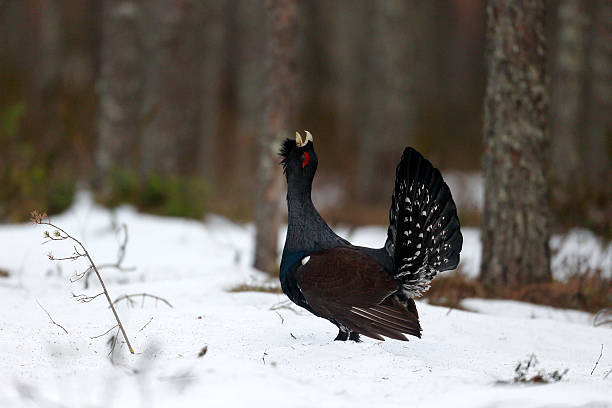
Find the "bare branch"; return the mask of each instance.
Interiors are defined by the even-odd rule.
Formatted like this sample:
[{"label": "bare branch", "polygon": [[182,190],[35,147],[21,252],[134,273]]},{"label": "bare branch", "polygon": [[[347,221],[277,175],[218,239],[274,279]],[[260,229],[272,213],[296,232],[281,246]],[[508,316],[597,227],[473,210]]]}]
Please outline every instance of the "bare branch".
[{"label": "bare branch", "polygon": [[[123,232],[123,241],[118,242],[119,245],[117,257],[117,261],[113,263],[109,263],[101,264],[97,266],[98,270],[110,268],[116,269],[122,272],[131,272],[137,269],[134,267],[126,267],[122,266],[123,261],[125,257],[128,240],[128,230],[126,224],[121,224],[120,229],[113,225],[113,228],[117,234],[122,230]],[[87,289],[89,286],[89,278],[92,271],[87,271],[84,286]]]},{"label": "bare branch", "polygon": [[68,334],[68,332],[63,326],[59,324],[53,319],[48,311],[40,304],[38,300],[36,300],[36,302],[41,309],[45,312],[51,321],[51,323],[59,327],[67,334]]},{"label": "bare branch", "polygon": [[278,315],[281,320],[281,324],[285,324],[283,323],[285,322],[283,317],[278,311],[274,310],[274,312]]},{"label": "bare branch", "polygon": [[292,303],[289,301],[282,301],[272,305],[269,309],[269,310],[276,311],[281,309],[285,309],[291,311],[297,315],[301,315],[300,311],[297,310],[293,308]]},{"label": "bare branch", "polygon": [[123,295],[117,298],[113,302],[114,305],[123,300],[126,300],[130,306],[133,306],[135,303],[132,298],[137,297],[142,297],[142,306],[144,306],[144,301],[145,297],[153,298],[157,301],[161,301],[171,308],[173,308],[169,301],[164,298],[154,295],[147,293],[140,293],[136,294]]},{"label": "bare branch", "polygon": [[74,275],[70,278],[70,282],[73,283],[80,280],[87,274],[92,270],[91,265],[89,268],[84,271],[80,273],[79,273],[75,271]]},{"label": "bare branch", "polygon": [[603,349],[604,345],[602,343],[601,347],[600,354],[590,374],[590,375],[594,375],[593,374],[601,358],[603,353]]},{"label": "bare branch", "polygon": [[119,331],[119,328],[116,333],[109,339],[110,349],[108,355],[112,363],[115,364],[113,356],[114,354],[115,347],[117,343]]},{"label": "bare branch", "polygon": [[92,301],[98,297],[105,294],[103,293],[105,292],[101,292],[93,296],[85,295],[86,294],[81,294],[75,295],[77,294],[72,293],[73,298],[78,302],[81,303],[88,303]]},{"label": "bare branch", "polygon": [[89,338],[93,339],[101,337],[107,334],[114,329],[118,327],[118,325],[115,325],[109,329],[105,332],[99,335],[91,337]]},{"label": "bare branch", "polygon": [[54,257],[52,253],[48,253],[47,255],[50,260],[58,261],[71,260],[73,261],[85,256],[85,255],[80,254],[76,254],[76,252],[73,256],[58,258]]},{"label": "bare branch", "polygon": [[597,327],[612,323],[612,308],[607,308],[601,310],[596,313],[593,319],[593,327]]},{"label": "bare branch", "polygon": [[153,317],[151,317],[149,321],[138,331],[141,332],[150,324],[153,319]]}]

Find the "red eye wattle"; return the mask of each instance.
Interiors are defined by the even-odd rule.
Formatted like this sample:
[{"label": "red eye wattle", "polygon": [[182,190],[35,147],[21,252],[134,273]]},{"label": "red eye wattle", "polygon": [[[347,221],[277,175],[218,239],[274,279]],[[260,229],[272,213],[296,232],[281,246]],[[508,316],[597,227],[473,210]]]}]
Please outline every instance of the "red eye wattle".
[{"label": "red eye wattle", "polygon": [[303,168],[308,164],[309,160],[309,154],[306,152],[304,152],[302,156],[302,168]]}]

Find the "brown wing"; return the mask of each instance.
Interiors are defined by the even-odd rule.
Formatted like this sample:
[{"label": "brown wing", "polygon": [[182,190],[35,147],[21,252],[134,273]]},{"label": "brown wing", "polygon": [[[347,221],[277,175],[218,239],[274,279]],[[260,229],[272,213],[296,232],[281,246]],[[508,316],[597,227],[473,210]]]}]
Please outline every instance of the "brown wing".
[{"label": "brown wing", "polygon": [[313,253],[302,261],[303,265],[296,270],[297,283],[309,306],[319,315],[342,325],[351,330],[376,339],[384,340],[381,336],[402,340],[407,340],[403,333],[420,337],[420,327],[415,308],[407,308],[392,295],[398,290],[398,285],[388,273],[374,259],[354,248],[335,248]]}]

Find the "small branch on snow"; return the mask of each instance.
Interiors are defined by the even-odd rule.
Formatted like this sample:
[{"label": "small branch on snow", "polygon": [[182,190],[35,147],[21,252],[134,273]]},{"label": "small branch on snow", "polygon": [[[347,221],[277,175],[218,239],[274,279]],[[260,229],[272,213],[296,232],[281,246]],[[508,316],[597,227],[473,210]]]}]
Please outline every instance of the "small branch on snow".
[{"label": "small branch on snow", "polygon": [[153,319],[153,317],[151,317],[149,321],[138,331],[141,332],[150,324]]},{"label": "small branch on snow", "polygon": [[601,310],[597,312],[593,318],[593,326],[596,327],[602,326],[608,324],[612,324],[612,308],[607,308]]},{"label": "small branch on snow", "polygon": [[[129,237],[128,234],[127,224],[122,224],[118,229],[113,222],[113,228],[118,237],[120,231],[123,231],[123,241],[119,242],[119,245],[117,257],[117,261],[113,263],[109,263],[103,264],[98,265],[98,270],[113,268],[118,270],[122,272],[131,272],[137,269],[134,267],[126,267],[122,266],[126,253],[126,249]],[[85,281],[84,286],[86,290],[89,286],[89,278],[91,275],[92,270],[87,270],[85,276]]]},{"label": "small branch on snow", "polygon": [[141,307],[145,306],[144,305],[144,301],[145,297],[154,298],[157,306],[157,302],[160,301],[166,304],[168,307],[173,308],[169,301],[159,296],[146,293],[140,293],[136,294],[123,295],[117,298],[113,302],[114,305],[123,300],[126,300],[128,304],[133,307],[135,305],[135,301],[131,298],[138,297],[142,297],[141,303]]},{"label": "small branch on snow", "polygon": [[84,294],[80,294],[76,295],[72,292],[72,296],[77,302],[82,303],[88,303],[92,301],[98,297],[105,294],[103,293],[105,292],[101,292],[93,296],[89,296]]},{"label": "small branch on snow", "polygon": [[103,336],[107,334],[114,329],[117,328],[117,325],[116,325],[112,327],[105,332],[101,334],[96,336],[90,337],[91,339],[95,339]]},{"label": "small branch on snow", "polygon": [[289,310],[298,315],[301,315],[301,313],[293,308],[292,305],[291,301],[282,301],[272,305],[269,309],[269,310],[276,311],[282,309],[284,309]]},{"label": "small branch on snow", "polygon": [[283,323],[285,322],[283,317],[278,311],[274,310],[274,312],[278,315],[281,320],[281,324],[285,324]]},{"label": "small branch on snow", "polygon": [[109,359],[110,359],[112,364],[114,365],[115,363],[113,356],[114,358],[114,353],[115,347],[118,341],[119,329],[118,329],[116,333],[108,340],[107,344],[109,344],[110,348],[108,355]]},{"label": "small branch on snow", "polygon": [[63,326],[59,324],[53,319],[48,311],[36,300],[36,302],[41,309],[45,312],[51,321],[51,323],[59,327],[67,334],[68,334],[68,332]]},{"label": "small branch on snow", "polygon": [[601,358],[603,353],[603,349],[604,345],[602,343],[601,346],[600,354],[590,374],[590,375],[594,375],[593,374]]}]

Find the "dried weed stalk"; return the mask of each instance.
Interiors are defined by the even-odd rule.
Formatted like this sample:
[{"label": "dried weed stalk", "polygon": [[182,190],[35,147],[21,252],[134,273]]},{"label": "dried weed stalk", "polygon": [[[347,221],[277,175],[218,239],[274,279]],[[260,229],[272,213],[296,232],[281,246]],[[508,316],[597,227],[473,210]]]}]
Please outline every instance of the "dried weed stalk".
[{"label": "dried weed stalk", "polygon": [[[58,226],[52,223],[46,213],[42,214],[35,210],[31,214],[31,221],[36,224],[49,226],[54,229],[52,233],[48,231],[44,232],[45,243],[53,241],[72,241],[74,250],[72,255],[65,257],[56,258],[52,253],[48,253],[49,260],[76,260],[82,258],[86,258],[89,264],[88,268],[84,271],[75,275],[70,281],[74,282],[81,279],[92,272],[96,275],[103,291],[95,296],[79,295],[73,295],[77,301],[84,303],[92,301],[99,296],[104,295],[111,309],[117,323],[113,328],[118,327],[121,332],[131,354],[135,354],[122,323],[111,299],[109,293],[97,267],[84,245],[77,239]],[[122,260],[122,256],[116,265],[119,266]],[[125,242],[127,242],[127,233],[126,236]]]}]

